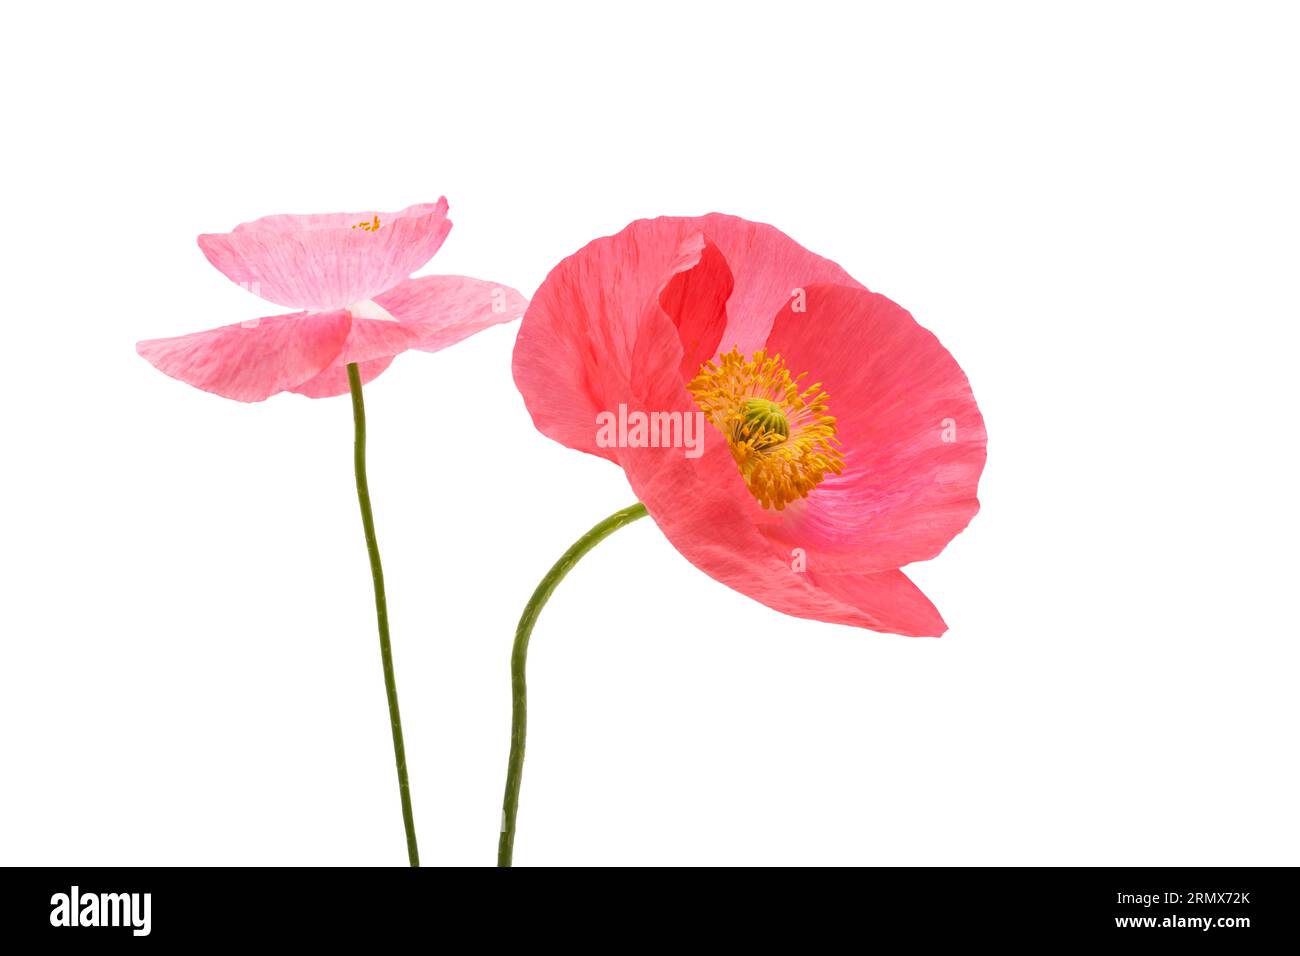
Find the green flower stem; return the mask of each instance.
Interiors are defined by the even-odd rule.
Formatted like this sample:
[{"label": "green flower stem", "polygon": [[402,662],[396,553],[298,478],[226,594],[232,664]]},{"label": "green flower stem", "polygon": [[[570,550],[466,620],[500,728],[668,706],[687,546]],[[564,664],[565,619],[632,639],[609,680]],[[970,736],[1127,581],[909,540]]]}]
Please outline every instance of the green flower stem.
[{"label": "green flower stem", "polygon": [[553,566],[539,584],[525,607],[517,627],[511,660],[512,690],[512,727],[507,779],[504,796],[502,825],[498,849],[498,867],[511,867],[525,751],[526,729],[526,661],[530,637],[534,626],[544,606],[560,582],[582,557],[613,532],[647,514],[644,504],[639,503],[614,513],[593,527],[570,547]]},{"label": "green flower stem", "polygon": [[410,867],[420,866],[415,830],[389,632],[384,582],[369,494],[365,460],[366,435],[365,414],[360,375],[356,362],[347,365],[355,426],[354,466],[358,497],[373,579],[380,648],[391,726],[393,744]]}]

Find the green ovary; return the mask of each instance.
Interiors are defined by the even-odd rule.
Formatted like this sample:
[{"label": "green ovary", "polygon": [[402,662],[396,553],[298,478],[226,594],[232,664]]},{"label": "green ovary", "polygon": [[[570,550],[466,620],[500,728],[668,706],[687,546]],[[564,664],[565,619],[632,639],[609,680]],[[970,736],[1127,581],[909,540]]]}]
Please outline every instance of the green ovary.
[{"label": "green ovary", "polygon": [[749,398],[741,405],[741,419],[736,431],[736,438],[747,443],[753,448],[762,448],[781,443],[789,437],[789,424],[781,406],[771,400],[762,398]]}]

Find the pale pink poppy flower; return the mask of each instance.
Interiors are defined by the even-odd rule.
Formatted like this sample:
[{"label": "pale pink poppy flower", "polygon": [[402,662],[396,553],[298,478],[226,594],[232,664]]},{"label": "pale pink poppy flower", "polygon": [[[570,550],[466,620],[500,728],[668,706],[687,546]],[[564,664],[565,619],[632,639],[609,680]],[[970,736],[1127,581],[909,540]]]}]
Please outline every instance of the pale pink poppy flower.
[{"label": "pale pink poppy flower", "polygon": [[[637,221],[615,236],[597,239],[555,267],[533,298],[520,328],[513,359],[514,377],[537,427],[554,440],[622,466],[634,492],[674,546],[698,568],[731,587],[787,614],[911,636],[939,636],[947,627],[932,603],[899,568],[937,555],[978,511],[977,485],[985,460],[985,427],[965,374],[945,348],[901,307],[857,282],[835,263],[813,254],[771,226],[714,214]],[[655,423],[641,436],[630,429],[612,444],[599,425],[622,411],[655,415],[660,431],[704,419],[703,445],[694,451],[657,435]]]},{"label": "pale pink poppy flower", "polygon": [[411,348],[435,352],[491,325],[510,321],[520,316],[527,302],[515,289],[463,276],[408,277],[435,255],[450,229],[445,198],[436,203],[415,205],[396,213],[376,212],[266,217],[237,227],[229,233],[199,236],[199,246],[215,268],[253,293],[297,312],[254,319],[210,331],[137,343],[138,352],[162,372],[198,388],[241,402],[258,402],[285,390],[316,398],[351,393],[354,422],[353,466],[374,591],[377,625],[408,859],[412,866],[420,865],[388,623],[387,599],[366,471],[366,421],[362,385],[386,369],[396,355]]},{"label": "pale pink poppy flower", "polygon": [[259,318],[204,332],[139,342],[136,350],[162,372],[198,388],[238,401],[258,402],[285,390],[320,399],[349,392],[347,364],[356,363],[364,383],[384,371],[396,355],[409,349],[438,351],[490,326],[519,318],[527,301],[517,291],[493,282],[460,276],[409,277],[435,254],[451,229],[445,198],[392,213],[372,211],[314,215],[274,215],[239,225],[230,233],[201,235],[197,243],[210,262],[226,276],[258,296],[296,312]]}]

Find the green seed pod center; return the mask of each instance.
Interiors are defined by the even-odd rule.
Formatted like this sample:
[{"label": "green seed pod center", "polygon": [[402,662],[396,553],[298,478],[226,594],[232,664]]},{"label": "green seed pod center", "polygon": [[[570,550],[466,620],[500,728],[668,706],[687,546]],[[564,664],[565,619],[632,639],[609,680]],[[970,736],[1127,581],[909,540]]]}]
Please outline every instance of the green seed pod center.
[{"label": "green seed pod center", "polygon": [[789,423],[780,405],[770,400],[762,398],[749,398],[742,403],[741,410],[742,418],[737,428],[736,438],[756,448],[767,447],[785,441],[789,436]]}]

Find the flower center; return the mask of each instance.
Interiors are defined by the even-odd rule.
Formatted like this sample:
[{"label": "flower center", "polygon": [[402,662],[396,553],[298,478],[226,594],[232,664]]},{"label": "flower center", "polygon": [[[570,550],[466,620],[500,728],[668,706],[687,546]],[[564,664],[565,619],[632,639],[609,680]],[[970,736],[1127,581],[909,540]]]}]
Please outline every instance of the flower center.
[{"label": "flower center", "polygon": [[826,414],[828,397],[820,382],[806,388],[799,387],[807,372],[792,378],[780,355],[770,356],[762,349],[747,361],[735,348],[714,362],[706,362],[687,387],[699,407],[728,441],[730,450],[750,491],[763,507],[781,510],[792,500],[804,497],[830,473],[840,474],[844,465],[833,417]]},{"label": "flower center", "polygon": [[747,441],[756,448],[764,448],[781,443],[789,438],[789,424],[780,404],[765,398],[751,398],[745,400],[740,406],[741,418],[732,436],[734,441]]}]

